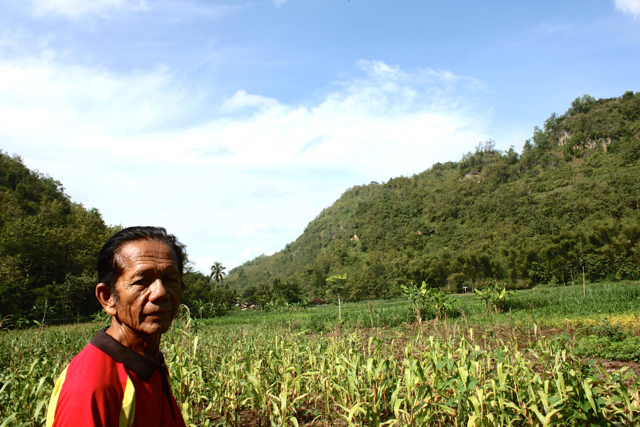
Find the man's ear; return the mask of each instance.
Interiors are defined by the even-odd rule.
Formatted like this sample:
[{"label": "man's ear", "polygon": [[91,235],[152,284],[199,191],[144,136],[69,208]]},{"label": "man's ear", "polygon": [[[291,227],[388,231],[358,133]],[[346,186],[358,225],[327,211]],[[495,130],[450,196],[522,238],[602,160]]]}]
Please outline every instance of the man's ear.
[{"label": "man's ear", "polygon": [[110,288],[104,283],[98,283],[95,288],[95,295],[98,300],[105,311],[111,316],[116,316],[116,309],[115,296],[111,292]]}]

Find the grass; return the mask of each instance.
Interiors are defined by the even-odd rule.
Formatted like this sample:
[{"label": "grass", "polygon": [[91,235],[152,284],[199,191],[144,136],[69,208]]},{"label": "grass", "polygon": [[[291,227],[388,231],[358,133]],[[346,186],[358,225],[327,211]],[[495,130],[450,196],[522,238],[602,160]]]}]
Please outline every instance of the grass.
[{"label": "grass", "polygon": [[[589,285],[584,299],[581,287],[542,287],[513,294],[505,313],[489,314],[480,300],[471,294],[452,297],[456,307],[445,320],[412,324],[413,309],[406,300],[376,301],[343,305],[343,321],[339,323],[336,305],[270,312],[238,312],[221,319],[190,319],[184,309],[163,340],[163,349],[171,375],[172,388],[189,425],[252,426],[283,425],[331,426],[474,425],[638,425],[640,421],[640,398],[638,378],[633,370],[608,370],[589,357],[610,356],[638,360],[633,351],[640,312],[640,286],[636,283],[602,283]],[[0,426],[42,426],[53,381],[72,357],[83,348],[102,324],[84,324],[0,332]]]},{"label": "grass", "polygon": [[594,283],[587,286],[586,298],[583,294],[583,286],[539,286],[533,289],[519,291],[512,296],[508,304],[509,311],[503,314],[491,316],[487,316],[486,310],[481,306],[476,298],[470,297],[458,298],[460,308],[464,310],[468,318],[474,322],[483,323],[514,321],[523,324],[530,324],[534,321],[549,326],[565,326],[567,320],[572,324],[592,323],[600,321],[606,318],[617,318],[631,326],[639,325],[631,319],[640,314],[640,285],[636,282],[622,282],[618,283]]},{"label": "grass", "polygon": [[[514,324],[521,326],[531,327],[536,323],[541,326],[566,328],[568,322],[572,328],[606,321],[622,325],[628,328],[640,327],[640,285],[636,282],[612,282],[588,284],[585,299],[582,286],[539,286],[533,289],[517,291],[510,299],[505,313],[488,313],[481,301],[473,294],[451,296],[456,308],[448,314],[452,321],[461,320],[463,312],[469,324],[475,325]],[[302,330],[307,329],[318,332],[324,329],[331,330],[338,322],[337,304],[316,307],[276,310],[267,312],[256,310],[232,313],[228,316],[203,320],[203,324],[214,327],[223,327],[255,325],[274,326],[287,326]],[[411,304],[405,299],[391,300],[365,301],[343,304],[343,326],[356,328],[377,327],[396,327],[413,321],[415,316]]]}]

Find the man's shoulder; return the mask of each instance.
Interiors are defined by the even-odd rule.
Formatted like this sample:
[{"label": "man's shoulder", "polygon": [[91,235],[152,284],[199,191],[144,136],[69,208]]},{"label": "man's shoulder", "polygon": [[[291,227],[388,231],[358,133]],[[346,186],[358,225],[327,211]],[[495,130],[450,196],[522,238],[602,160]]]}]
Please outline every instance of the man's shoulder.
[{"label": "man's shoulder", "polygon": [[59,378],[53,391],[48,414],[48,425],[59,426],[92,425],[117,425],[122,403],[127,376],[123,366],[92,344],[88,344],[84,349],[73,358]]},{"label": "man's shoulder", "polygon": [[97,364],[109,366],[110,365],[117,365],[117,362],[110,356],[98,348],[93,343],[88,343],[70,362],[69,367],[73,366],[82,367],[86,365],[91,366],[91,365],[95,366]]},{"label": "man's shoulder", "polygon": [[126,372],[123,366],[101,350],[90,343],[72,359],[68,366],[66,374],[65,385],[71,386],[75,389],[79,388],[96,390],[115,389],[122,389],[123,385],[126,381]]}]

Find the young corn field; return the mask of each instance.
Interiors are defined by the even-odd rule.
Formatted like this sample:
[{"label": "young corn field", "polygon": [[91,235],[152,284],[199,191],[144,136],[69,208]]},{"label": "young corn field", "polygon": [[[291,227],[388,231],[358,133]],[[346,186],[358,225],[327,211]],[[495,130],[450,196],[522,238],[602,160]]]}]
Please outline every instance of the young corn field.
[{"label": "young corn field", "polygon": [[[299,321],[222,326],[191,319],[183,312],[164,339],[163,347],[174,391],[188,426],[404,426],[431,425],[435,426],[640,425],[640,399],[638,378],[633,370],[607,370],[597,362],[579,358],[572,353],[573,339],[561,329],[545,338],[538,328],[539,319],[531,324],[518,326],[505,315],[493,325],[479,324],[467,318],[393,327],[370,327],[365,320],[376,323],[376,311],[369,309],[366,319],[354,325],[335,324],[320,331],[302,328]],[[55,379],[67,363],[91,338],[100,325],[89,324],[73,326],[2,332],[0,336],[1,365],[0,382],[0,426],[44,426],[49,395]]]}]

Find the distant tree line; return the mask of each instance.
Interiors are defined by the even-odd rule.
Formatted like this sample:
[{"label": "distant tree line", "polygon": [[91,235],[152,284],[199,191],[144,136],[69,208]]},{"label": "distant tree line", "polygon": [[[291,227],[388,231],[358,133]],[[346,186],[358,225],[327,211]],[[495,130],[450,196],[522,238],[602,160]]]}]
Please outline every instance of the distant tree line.
[{"label": "distant tree line", "polygon": [[230,271],[227,282],[247,298],[256,300],[307,299],[326,296],[328,277],[347,273],[345,299],[354,301],[399,295],[403,285],[420,284],[423,280],[430,286],[458,292],[464,287],[482,287],[497,280],[511,288],[528,287],[541,283],[571,284],[582,280],[582,273],[590,281],[640,279],[640,113],[640,93],[626,92],[622,97],[597,100],[587,95],[576,99],[564,115],[552,114],[541,129],[536,127],[532,139],[525,142],[522,152],[496,150],[494,140],[481,143],[458,162],[438,163],[421,174],[350,188],[331,206],[323,210],[307,227],[300,237],[272,256],[261,256]]},{"label": "distant tree line", "polygon": [[211,273],[208,276],[196,270],[191,263],[188,263],[183,277],[184,287],[182,302],[190,308],[192,317],[211,317],[224,315],[237,308],[238,298],[237,292],[233,289],[225,282],[226,268],[219,262],[214,262],[210,269]]},{"label": "distant tree line", "polygon": [[[70,322],[90,316],[98,312],[100,307],[94,296],[97,256],[104,242],[121,227],[107,227],[97,209],[86,209],[81,204],[73,203],[65,193],[62,184],[48,176],[28,169],[19,156],[12,156],[0,151],[0,320],[4,319],[3,325],[33,324],[33,322]],[[213,264],[211,276],[207,276],[195,270],[188,260],[183,280],[186,286],[182,301],[198,314],[210,316],[223,314],[234,308],[237,299],[236,292],[224,283],[225,267],[218,263]]]}]

